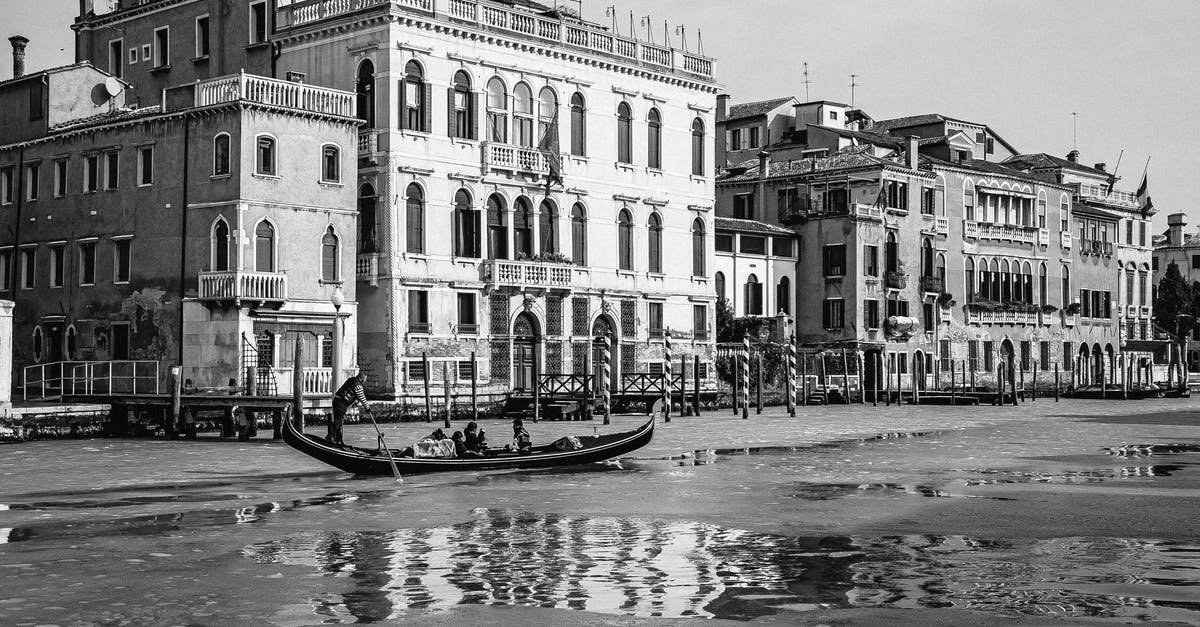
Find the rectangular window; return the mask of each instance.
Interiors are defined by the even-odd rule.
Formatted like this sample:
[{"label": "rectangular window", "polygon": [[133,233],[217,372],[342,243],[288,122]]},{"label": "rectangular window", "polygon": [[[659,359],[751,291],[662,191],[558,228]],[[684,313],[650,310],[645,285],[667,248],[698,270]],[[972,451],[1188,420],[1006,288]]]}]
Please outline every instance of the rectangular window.
[{"label": "rectangular window", "polygon": [[40,162],[32,162],[26,164],[26,199],[30,201],[35,201],[38,199],[40,190]]},{"label": "rectangular window", "polygon": [[267,38],[267,15],[265,2],[259,2],[250,5],[250,19],[249,46],[266,42]]},{"label": "rectangular window", "polygon": [[879,310],[879,301],[874,299],[864,300],[864,324],[867,329],[878,329],[880,325]]},{"label": "rectangular window", "polygon": [[796,187],[788,187],[777,190],[777,217],[780,222],[785,222],[795,217],[797,213],[801,208],[800,203],[799,189]]},{"label": "rectangular window", "polygon": [[878,256],[878,246],[870,245],[864,245],[864,273],[866,276],[879,277]]},{"label": "rectangular window", "polygon": [[1051,367],[1050,346],[1049,342],[1044,340],[1039,342],[1039,368],[1044,372],[1048,371]]},{"label": "rectangular window", "polygon": [[1068,372],[1072,370],[1074,358],[1074,355],[1072,349],[1072,343],[1068,341],[1063,341],[1063,369]]},{"label": "rectangular window", "polygon": [[64,284],[65,245],[58,244],[50,246],[50,287],[55,288],[61,288]]},{"label": "rectangular window", "polygon": [[744,194],[738,194],[734,196],[733,217],[737,219],[755,219],[754,204],[754,193],[746,193]]},{"label": "rectangular window", "polygon": [[131,258],[131,239],[127,238],[114,240],[114,283],[128,283],[130,280]]},{"label": "rectangular window", "polygon": [[14,186],[14,175],[15,167],[11,167],[0,168],[0,205],[4,205],[11,204],[14,200],[15,187]]},{"label": "rectangular window", "polygon": [[994,370],[993,349],[993,345],[991,341],[985,340],[983,342],[983,369],[987,372],[991,372]]},{"label": "rectangular window", "polygon": [[1194,269],[1200,269],[1200,255],[1192,255],[1191,268]]},{"label": "rectangular window", "polygon": [[407,376],[410,381],[425,381],[425,373],[424,362],[419,360],[415,360],[407,363]]},{"label": "rectangular window", "polygon": [[108,59],[108,72],[114,76],[120,78],[123,76],[123,52],[124,48],[122,39],[109,40]]},{"label": "rectangular window", "polygon": [[476,310],[476,299],[474,294],[468,293],[459,293],[457,296],[458,320],[458,333],[472,335],[478,334],[478,326]]},{"label": "rectangular window", "polygon": [[85,166],[83,192],[94,192],[98,190],[99,186],[99,154],[90,154],[84,156]]},{"label": "rectangular window", "polygon": [[742,150],[741,141],[741,129],[734,129],[730,131],[730,141],[729,139],[730,150]]},{"label": "rectangular window", "polygon": [[1144,247],[1147,245],[1147,240],[1146,236],[1147,232],[1147,224],[1144,220],[1139,223],[1139,246]]},{"label": "rectangular window", "polygon": [[693,338],[697,340],[708,340],[708,328],[707,307],[704,305],[693,305]]},{"label": "rectangular window", "polygon": [[750,236],[746,235],[740,235],[740,252],[745,254],[766,255],[766,248],[765,239],[761,237]]},{"label": "rectangular window", "polygon": [[717,234],[715,237],[715,249],[719,252],[733,252],[733,236],[728,234]]},{"label": "rectangular window", "polygon": [[54,160],[54,191],[53,193],[55,197],[62,197],[66,195],[67,187],[68,160],[65,158]]},{"label": "rectangular window", "polygon": [[1031,342],[1028,340],[1021,340],[1019,344],[1020,355],[1019,356],[1019,368],[1026,370],[1032,370],[1032,351]]},{"label": "rectangular window", "polygon": [[209,16],[206,14],[196,18],[195,27],[195,58],[203,58],[209,56],[210,52],[209,35]]},{"label": "rectangular window", "polygon": [[979,340],[968,340],[968,362],[967,366],[971,372],[979,371]]},{"label": "rectangular window", "polygon": [[105,189],[109,190],[118,188],[119,184],[119,152],[115,151],[105,152]]},{"label": "rectangular window", "polygon": [[886,201],[886,206],[889,208],[908,211],[908,184],[904,182],[888,180],[884,182],[884,189]]},{"label": "rectangular window", "polygon": [[940,340],[939,342],[940,368],[942,372],[948,371],[952,368],[951,349],[950,342],[947,340]]},{"label": "rectangular window", "polygon": [[154,172],[153,146],[144,146],[138,148],[138,186],[148,186],[152,184]]},{"label": "rectangular window", "polygon": [[45,101],[43,84],[41,80],[29,81],[28,95],[29,99],[29,121],[40,121],[44,119]]},{"label": "rectangular window", "polygon": [[752,127],[748,129],[749,137],[749,148],[755,148],[759,147],[759,127]]},{"label": "rectangular window", "polygon": [[783,236],[774,236],[772,239],[772,254],[777,257],[795,257],[792,238]]},{"label": "rectangular window", "polygon": [[475,376],[474,362],[467,360],[457,361],[457,378],[461,381],[471,381]]},{"label": "rectangular window", "polygon": [[96,244],[93,240],[89,242],[81,242],[79,245],[79,253],[80,257],[79,268],[79,284],[86,286],[95,284],[96,260]]},{"label": "rectangular window", "polygon": [[275,141],[272,137],[258,137],[256,144],[256,173],[271,176],[276,175],[274,147],[275,149]]},{"label": "rectangular window", "polygon": [[824,245],[823,254],[823,275],[826,277],[837,277],[845,275],[845,244]]},{"label": "rectangular window", "polygon": [[428,314],[428,292],[419,290],[409,290],[408,295],[408,321],[410,333],[430,333],[430,326]]},{"label": "rectangular window", "polygon": [[933,215],[935,207],[935,192],[934,188],[926,187],[922,187],[921,204],[921,213],[927,215]]},{"label": "rectangular window", "polygon": [[151,44],[144,44],[142,47],[142,61],[147,62],[151,61],[151,54],[152,48]]},{"label": "rectangular window", "polygon": [[934,303],[926,302],[922,304],[923,321],[924,331],[931,334],[934,330],[936,325],[935,310]]},{"label": "rectangular window", "polygon": [[168,67],[170,63],[169,54],[169,45],[170,41],[169,31],[169,27],[162,27],[154,30],[153,53],[153,67],[157,68]]},{"label": "rectangular window", "polygon": [[1126,245],[1133,245],[1133,220],[1132,218],[1125,221],[1126,225]]},{"label": "rectangular window", "polygon": [[21,249],[21,285],[22,289],[31,289],[35,287],[36,255],[36,247],[27,247]]},{"label": "rectangular window", "polygon": [[139,59],[138,48],[135,46],[128,49],[128,62],[131,66],[137,63]]},{"label": "rectangular window", "polygon": [[664,313],[664,308],[663,303],[657,302],[648,302],[649,326],[649,338],[662,338],[664,335],[663,317]]},{"label": "rectangular window", "polygon": [[339,151],[338,147],[328,145],[323,147],[322,152],[322,181],[327,182],[340,182],[340,176]]},{"label": "rectangular window", "polygon": [[1089,290],[1081,288],[1080,293],[1081,315],[1084,317],[1091,317],[1092,310],[1091,307],[1091,295]]},{"label": "rectangular window", "polygon": [[8,292],[10,289],[10,276],[12,257],[12,249],[0,250],[0,292]]},{"label": "rectangular window", "polygon": [[823,326],[826,330],[841,330],[844,326],[844,300],[840,298],[826,299],[823,302],[822,318]]}]

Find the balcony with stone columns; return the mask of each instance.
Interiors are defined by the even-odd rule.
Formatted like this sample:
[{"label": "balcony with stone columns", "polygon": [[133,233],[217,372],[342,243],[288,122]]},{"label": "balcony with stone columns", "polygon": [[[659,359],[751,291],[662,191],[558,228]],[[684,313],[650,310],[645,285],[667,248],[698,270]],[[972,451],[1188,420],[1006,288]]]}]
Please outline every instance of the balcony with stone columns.
[{"label": "balcony with stone columns", "polygon": [[203,301],[230,301],[239,304],[245,301],[263,303],[282,303],[288,299],[287,273],[277,272],[221,271],[205,271],[198,274],[199,283],[198,298]]}]

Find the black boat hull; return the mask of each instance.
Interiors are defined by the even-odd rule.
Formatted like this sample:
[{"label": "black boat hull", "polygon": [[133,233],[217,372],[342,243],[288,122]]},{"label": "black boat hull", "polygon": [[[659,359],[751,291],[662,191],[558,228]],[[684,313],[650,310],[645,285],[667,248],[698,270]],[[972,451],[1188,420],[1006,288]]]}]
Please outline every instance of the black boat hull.
[{"label": "black boat hull", "polygon": [[[515,469],[532,469],[593,463],[608,460],[641,448],[652,440],[655,419],[652,419],[634,431],[596,436],[579,436],[584,448],[571,451],[559,451],[550,446],[535,447],[530,454],[497,455],[479,458],[461,458],[449,459],[398,457],[399,451],[392,448],[392,455],[400,474],[417,474],[437,472]],[[306,434],[297,430],[291,419],[284,421],[283,438],[286,443],[301,452],[346,472],[358,475],[393,475],[393,470],[386,455],[377,450],[334,444],[323,438]]]}]

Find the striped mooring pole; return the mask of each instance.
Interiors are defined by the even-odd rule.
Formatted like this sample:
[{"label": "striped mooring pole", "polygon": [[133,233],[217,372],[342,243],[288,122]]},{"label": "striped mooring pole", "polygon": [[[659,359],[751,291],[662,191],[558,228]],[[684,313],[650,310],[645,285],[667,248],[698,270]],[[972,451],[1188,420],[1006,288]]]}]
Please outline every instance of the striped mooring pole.
[{"label": "striped mooring pole", "polygon": [[788,347],[788,378],[789,382],[788,399],[788,412],[791,417],[795,417],[796,413],[797,395],[797,373],[796,350],[795,337],[794,335],[789,338]]},{"label": "striped mooring pole", "polygon": [[603,345],[601,373],[603,379],[602,384],[602,391],[604,406],[604,415],[603,424],[607,425],[611,424],[611,341],[608,335],[602,335]]},{"label": "striped mooring pole", "polygon": [[748,419],[749,413],[750,397],[749,388],[750,378],[749,374],[750,368],[750,345],[748,336],[743,336],[743,349],[740,356],[742,380],[742,419]]},{"label": "striped mooring pole", "polygon": [[[672,387],[672,375],[673,353],[670,333],[664,334],[664,359],[663,366],[665,379],[664,386],[664,403],[663,414],[664,420],[669,422],[670,411],[673,394]],[[682,408],[684,403],[681,403],[681,414],[683,413]]]}]

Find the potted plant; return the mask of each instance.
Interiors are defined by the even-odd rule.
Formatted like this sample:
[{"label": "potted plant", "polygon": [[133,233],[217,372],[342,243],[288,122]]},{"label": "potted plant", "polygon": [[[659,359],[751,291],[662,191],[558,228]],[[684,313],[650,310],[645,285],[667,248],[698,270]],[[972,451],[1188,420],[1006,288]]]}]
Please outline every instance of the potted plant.
[{"label": "potted plant", "polygon": [[948,292],[942,292],[937,298],[938,303],[943,306],[953,306],[954,303],[952,294]]},{"label": "potted plant", "polygon": [[1068,304],[1064,310],[1064,313],[1068,316],[1074,316],[1079,314],[1081,310],[1081,303],[1077,302],[1073,302]]}]

